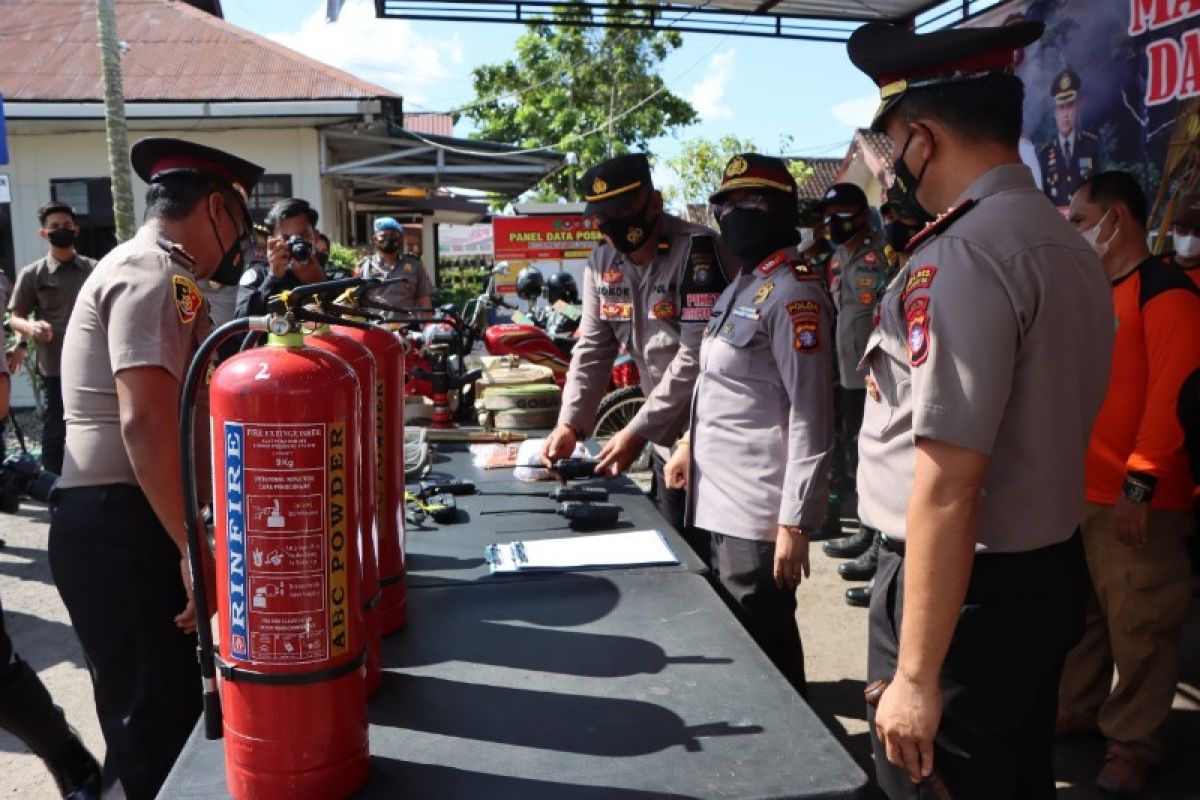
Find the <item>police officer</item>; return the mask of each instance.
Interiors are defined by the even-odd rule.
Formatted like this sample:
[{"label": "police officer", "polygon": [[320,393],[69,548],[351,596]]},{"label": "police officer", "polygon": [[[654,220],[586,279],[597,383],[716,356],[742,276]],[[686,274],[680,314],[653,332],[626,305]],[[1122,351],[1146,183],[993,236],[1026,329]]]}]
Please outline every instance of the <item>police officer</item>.
[{"label": "police officer", "polygon": [[818,275],[797,259],[796,186],[783,160],[747,152],[729,160],[720,189],[711,198],[724,241],[742,270],[718,301],[702,345],[690,429],[666,468],[668,486],[689,489],[690,522],[710,536],[712,569],[722,593],[769,658],[802,696],[806,691],[801,640],[795,623],[796,589],[809,572],[809,535],[823,520],[828,491],[827,470],[833,447],[832,365],[829,356],[832,309]]},{"label": "police officer", "polygon": [[[74,210],[65,203],[51,202],[38,209],[39,236],[48,242],[49,248],[47,255],[23,268],[17,276],[9,305],[11,327],[17,334],[34,338],[38,359],[38,372],[42,379],[43,399],[42,463],[44,468],[56,474],[62,473],[64,430],[60,363],[64,334],[79,291],[97,262],[76,252],[77,224]],[[14,352],[14,372],[23,362],[26,350],[20,348]]]},{"label": "police officer", "polygon": [[319,218],[318,212],[305,200],[300,198],[289,198],[278,201],[268,212],[265,222],[270,233],[266,242],[266,263],[254,262],[241,276],[237,294],[236,317],[267,314],[269,298],[281,292],[301,285],[351,277],[349,273],[327,265],[327,260],[320,257],[317,245],[318,232],[315,227]]},{"label": "police officer", "polygon": [[[647,155],[628,154],[605,161],[585,172],[582,183],[587,203],[585,216],[595,221],[606,240],[591,252],[584,275],[583,312],[564,391],[558,423],[541,452],[546,463],[571,455],[577,442],[590,435],[599,402],[607,391],[612,363],[623,346],[637,365],[646,401],[633,420],[607,443],[601,453],[600,471],[614,476],[627,469],[649,441],[656,446],[652,457],[659,510],[678,529],[683,531],[684,493],[666,489],[661,472],[670,447],[687,425],[688,408],[697,371],[699,343],[715,302],[728,283],[720,243],[710,230],[664,213],[661,194],[653,188]],[[704,556],[706,538],[696,536],[690,543]]]},{"label": "police officer", "polygon": [[[883,249],[884,243],[871,227],[870,211],[866,195],[859,186],[840,182],[827,190],[819,205],[829,239],[837,248],[830,263],[830,290],[837,313],[835,339],[837,397],[840,434],[845,451],[847,480],[844,494],[849,495],[853,490],[858,454],[857,442],[866,395],[864,380],[857,368],[872,328],[875,307],[886,282],[888,262]],[[823,547],[827,555],[838,558],[854,558],[870,547],[872,533],[860,527],[856,533],[844,538],[826,542]],[[822,535],[840,534],[842,509],[837,509],[839,513],[828,517]]]},{"label": "police officer", "polygon": [[263,169],[220,150],[176,139],[152,138],[139,141],[130,151],[134,171],[148,184],[145,221],[135,236],[105,255],[84,286],[66,332],[63,355],[63,385],[67,424],[66,456],[49,536],[49,559],[52,573],[88,661],[99,722],[106,741],[104,776],[106,791],[121,787],[128,798],[154,798],[199,716],[200,704],[194,605],[191,599],[177,437],[180,387],[192,354],[210,330],[209,310],[197,281],[235,284],[242,273],[244,251],[253,246],[252,224],[244,201]]},{"label": "police officer", "polygon": [[1043,190],[1056,206],[1066,206],[1082,182],[1099,168],[1099,139],[1095,134],[1079,129],[1078,95],[1082,85],[1080,77],[1070,69],[1065,69],[1056,76],[1051,86],[1051,92],[1055,105],[1056,136],[1042,147],[1038,154],[1038,160],[1043,179]]},{"label": "police officer", "polygon": [[995,28],[956,29],[921,35],[886,24],[868,24],[855,31],[848,44],[850,59],[882,88],[872,129],[889,134],[898,191],[930,223],[913,244],[913,257],[887,288],[864,360],[870,392],[860,438],[859,516],[885,536],[870,606],[869,679],[890,682],[869,718],[879,783],[890,798],[929,796],[937,781],[955,798],[1053,798],[1055,790],[1052,759],[1057,684],[1065,655],[1082,630],[1088,581],[1078,529],[1089,433],[1104,396],[1113,336],[1113,310],[1106,276],[1095,254],[1038,190],[1018,153],[1024,87],[1011,71],[1015,50],[1039,39],[1044,25],[1032,21]]},{"label": "police officer", "polygon": [[807,200],[798,200],[798,212],[797,219],[800,236],[800,241],[797,247],[800,260],[820,276],[827,288],[833,278],[828,272],[829,264],[836,249],[829,243],[824,225],[824,218],[820,210],[819,201]]},{"label": "police officer", "polygon": [[[100,791],[100,766],[68,725],[61,709],[54,705],[52,698],[35,671],[17,654],[5,628],[2,603],[0,605],[0,728],[17,737],[37,756],[41,758],[51,772],[62,796],[74,800],[98,800]],[[10,378],[5,360],[0,358],[0,419],[8,415],[10,398]],[[0,283],[0,295],[6,288],[6,280]]]},{"label": "police officer", "polygon": [[[359,263],[357,273],[359,277],[397,282],[374,290],[371,295],[375,299],[399,309],[432,309],[433,286],[423,264],[415,256],[401,254],[403,227],[392,217],[381,217],[374,221],[374,241],[376,252]],[[406,316],[405,312],[388,312],[393,316]]]}]

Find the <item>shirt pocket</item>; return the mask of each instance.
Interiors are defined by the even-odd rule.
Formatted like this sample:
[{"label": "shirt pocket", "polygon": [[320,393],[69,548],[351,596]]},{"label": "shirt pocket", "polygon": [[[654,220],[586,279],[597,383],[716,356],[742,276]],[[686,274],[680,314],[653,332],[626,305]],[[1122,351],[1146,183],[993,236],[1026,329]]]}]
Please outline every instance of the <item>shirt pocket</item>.
[{"label": "shirt pocket", "polygon": [[57,281],[49,276],[37,281],[36,287],[37,305],[37,318],[44,319],[57,315],[61,310],[62,305],[60,288]]},{"label": "shirt pocket", "polygon": [[731,317],[724,322],[716,332],[712,357],[707,368],[728,376],[754,376],[759,368],[755,363],[755,350],[752,346],[756,335],[760,332],[760,321],[736,317]]}]

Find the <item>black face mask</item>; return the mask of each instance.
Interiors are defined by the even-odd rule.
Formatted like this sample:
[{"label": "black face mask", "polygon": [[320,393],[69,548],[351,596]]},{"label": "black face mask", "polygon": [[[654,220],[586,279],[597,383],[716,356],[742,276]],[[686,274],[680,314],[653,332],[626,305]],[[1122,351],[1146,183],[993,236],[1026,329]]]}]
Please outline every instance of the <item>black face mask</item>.
[{"label": "black face mask", "polygon": [[917,189],[929,163],[928,159],[922,167],[919,175],[914,175],[904,161],[904,155],[912,139],[911,131],[904,145],[900,155],[893,164],[895,179],[893,185],[888,191],[888,199],[899,205],[902,210],[903,215],[915,219],[922,224],[926,224],[934,219],[920,204],[916,196]]},{"label": "black face mask", "polygon": [[210,276],[210,280],[226,286],[233,286],[238,285],[245,265],[256,244],[250,219],[247,216],[242,233],[232,243],[229,248],[225,249],[218,229],[215,220],[210,219],[219,247],[223,249],[222,257],[214,273]]},{"label": "black face mask", "polygon": [[52,246],[58,248],[67,248],[73,246],[76,240],[77,234],[74,229],[61,228],[47,231],[47,239]]},{"label": "black face mask", "polygon": [[855,220],[856,214],[836,214],[826,218],[827,235],[831,242],[840,245],[846,243],[859,231],[859,225]]},{"label": "black face mask", "polygon": [[650,203],[648,202],[637,212],[631,216],[617,219],[609,219],[599,224],[598,228],[610,241],[619,252],[628,255],[638,250],[644,246],[650,235],[655,220],[649,218],[649,211]]},{"label": "black face mask", "polygon": [[896,220],[885,224],[885,234],[887,242],[896,252],[906,252],[908,242],[922,230],[924,226],[917,224],[911,224]]},{"label": "black face mask", "polygon": [[399,239],[388,238],[380,241],[379,240],[378,247],[380,251],[386,254],[393,254],[399,251],[401,244]]},{"label": "black face mask", "polygon": [[798,241],[798,234],[794,226],[795,218],[794,209],[768,207],[767,211],[737,208],[722,217],[719,222],[723,242],[739,261],[744,272],[748,272],[754,269],[773,253]]}]

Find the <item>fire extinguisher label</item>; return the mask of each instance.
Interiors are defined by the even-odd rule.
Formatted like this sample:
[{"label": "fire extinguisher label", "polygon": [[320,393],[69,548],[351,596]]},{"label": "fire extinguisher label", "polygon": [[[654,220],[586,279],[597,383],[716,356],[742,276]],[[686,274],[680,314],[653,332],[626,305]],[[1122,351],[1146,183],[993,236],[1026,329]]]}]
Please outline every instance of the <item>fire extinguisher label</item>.
[{"label": "fire extinguisher label", "polygon": [[[335,431],[339,439],[338,480],[344,497],[344,430],[341,425],[225,422],[225,490],[227,502],[230,655],[247,663],[306,663],[330,658],[332,610],[326,602],[331,587],[332,547],[326,545],[327,515],[332,513],[331,490]],[[342,536],[346,527],[344,501],[340,507]],[[342,566],[342,593],[346,589]],[[340,559],[345,561],[343,541]]]},{"label": "fire extinguisher label", "polygon": [[329,438],[329,486],[330,520],[328,544],[329,620],[329,634],[330,656],[335,657],[345,655],[349,649],[348,590],[347,567],[347,544],[352,533],[347,526],[346,447],[344,425],[338,424],[330,427]]}]

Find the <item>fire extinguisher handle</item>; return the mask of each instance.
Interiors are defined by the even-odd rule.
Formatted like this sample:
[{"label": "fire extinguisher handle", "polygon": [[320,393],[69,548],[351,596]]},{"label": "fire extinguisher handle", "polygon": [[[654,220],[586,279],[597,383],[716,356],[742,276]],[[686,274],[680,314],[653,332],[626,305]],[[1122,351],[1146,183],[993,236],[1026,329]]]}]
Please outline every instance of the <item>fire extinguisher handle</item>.
[{"label": "fire extinguisher handle", "polygon": [[207,740],[216,740],[222,738],[223,732],[223,719],[219,693],[214,689],[210,691],[206,689],[203,695],[203,716],[205,728],[205,736]]}]

